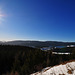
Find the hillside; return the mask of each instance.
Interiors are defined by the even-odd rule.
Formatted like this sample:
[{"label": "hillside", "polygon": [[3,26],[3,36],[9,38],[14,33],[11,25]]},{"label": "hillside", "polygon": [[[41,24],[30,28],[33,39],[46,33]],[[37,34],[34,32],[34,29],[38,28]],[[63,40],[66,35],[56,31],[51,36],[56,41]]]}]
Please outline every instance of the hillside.
[{"label": "hillside", "polygon": [[64,55],[52,54],[52,53],[51,49],[50,51],[43,51],[39,49],[30,47],[11,45],[0,45],[0,75],[28,75],[34,73],[38,71],[40,71],[44,68],[49,66],[53,67],[52,66],[58,65],[63,62],[71,60],[74,60],[75,58],[75,48],[70,48],[71,51],[72,49],[72,54],[68,55]]}]

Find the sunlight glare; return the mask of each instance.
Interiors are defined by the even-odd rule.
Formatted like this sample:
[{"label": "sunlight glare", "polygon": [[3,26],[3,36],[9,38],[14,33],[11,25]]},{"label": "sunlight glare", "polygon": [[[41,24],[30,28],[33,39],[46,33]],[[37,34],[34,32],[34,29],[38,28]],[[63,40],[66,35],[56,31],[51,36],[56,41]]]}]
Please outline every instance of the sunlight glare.
[{"label": "sunlight glare", "polygon": [[5,15],[3,13],[1,7],[0,10],[0,26],[4,20]]}]

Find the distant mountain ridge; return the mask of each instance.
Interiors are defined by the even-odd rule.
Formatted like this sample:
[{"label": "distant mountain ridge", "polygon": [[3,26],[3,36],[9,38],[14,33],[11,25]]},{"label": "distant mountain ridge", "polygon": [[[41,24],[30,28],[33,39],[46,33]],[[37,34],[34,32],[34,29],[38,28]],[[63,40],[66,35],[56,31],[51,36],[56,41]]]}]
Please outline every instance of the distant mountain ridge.
[{"label": "distant mountain ridge", "polygon": [[75,45],[75,42],[65,42],[53,41],[28,41],[18,40],[14,40],[16,41],[12,41],[4,42],[0,41],[0,44],[5,45],[15,45],[26,46],[30,46],[39,47],[43,47],[56,46],[62,46],[71,45]]}]

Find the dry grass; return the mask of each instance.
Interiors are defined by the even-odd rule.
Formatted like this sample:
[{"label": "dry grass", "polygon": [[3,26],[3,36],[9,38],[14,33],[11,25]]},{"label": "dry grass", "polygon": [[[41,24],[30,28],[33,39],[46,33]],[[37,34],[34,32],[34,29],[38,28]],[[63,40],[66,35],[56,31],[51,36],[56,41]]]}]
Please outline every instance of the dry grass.
[{"label": "dry grass", "polygon": [[67,73],[69,74],[72,74],[72,70],[69,70],[69,68]]},{"label": "dry grass", "polygon": [[74,62],[75,62],[75,60],[68,60],[70,61],[66,61],[60,64],[64,65],[67,63]]},{"label": "dry grass", "polygon": [[66,75],[64,74],[58,74],[61,75]]}]

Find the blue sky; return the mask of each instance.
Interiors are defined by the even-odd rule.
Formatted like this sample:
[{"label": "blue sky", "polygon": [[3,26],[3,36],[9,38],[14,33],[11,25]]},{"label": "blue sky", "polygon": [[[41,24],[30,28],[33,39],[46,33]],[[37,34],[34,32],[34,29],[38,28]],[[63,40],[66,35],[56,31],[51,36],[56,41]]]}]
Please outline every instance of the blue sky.
[{"label": "blue sky", "polygon": [[5,40],[42,40],[59,41],[73,41],[74,43],[75,39],[75,33],[74,35],[75,31],[75,1],[73,0],[0,0],[0,10],[1,8],[0,12],[1,12],[0,14],[4,16],[0,16],[0,40],[4,41]]}]

